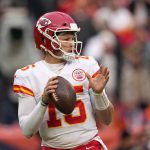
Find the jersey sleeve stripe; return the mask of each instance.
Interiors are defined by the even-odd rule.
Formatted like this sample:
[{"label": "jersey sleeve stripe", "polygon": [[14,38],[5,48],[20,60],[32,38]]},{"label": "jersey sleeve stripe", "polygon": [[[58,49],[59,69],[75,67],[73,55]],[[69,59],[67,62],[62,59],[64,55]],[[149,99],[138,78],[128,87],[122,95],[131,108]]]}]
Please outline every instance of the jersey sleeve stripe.
[{"label": "jersey sleeve stripe", "polygon": [[21,93],[29,95],[34,97],[34,95],[33,91],[23,86],[17,85],[13,85],[13,91],[16,93]]}]

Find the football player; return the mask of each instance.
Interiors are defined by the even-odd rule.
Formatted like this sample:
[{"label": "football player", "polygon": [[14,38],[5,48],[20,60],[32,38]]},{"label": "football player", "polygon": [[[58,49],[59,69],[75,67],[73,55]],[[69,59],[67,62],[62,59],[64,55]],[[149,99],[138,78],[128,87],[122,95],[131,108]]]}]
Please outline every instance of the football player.
[{"label": "football player", "polygon": [[[107,148],[101,139],[98,134],[98,129],[96,125],[96,121],[99,121],[107,125],[111,123],[114,109],[105,92],[105,87],[109,79],[109,69],[103,65],[99,66],[95,59],[89,56],[80,56],[82,46],[82,42],[77,40],[77,34],[80,30],[74,20],[67,14],[56,11],[47,13],[40,17],[34,28],[34,38],[37,49],[41,50],[44,56],[41,60],[25,67],[17,70],[15,74],[13,89],[15,93],[17,93],[19,102],[18,111],[19,123],[23,133],[26,137],[30,138],[39,131],[40,136],[42,140],[41,147],[42,145],[42,150],[68,150],[66,149],[75,150],[98,150],[103,149],[107,150]],[[54,93],[58,83],[57,77],[58,75],[68,80],[73,85],[76,92],[77,98],[75,107],[72,113],[68,115],[63,114],[52,105],[48,94]]]}]

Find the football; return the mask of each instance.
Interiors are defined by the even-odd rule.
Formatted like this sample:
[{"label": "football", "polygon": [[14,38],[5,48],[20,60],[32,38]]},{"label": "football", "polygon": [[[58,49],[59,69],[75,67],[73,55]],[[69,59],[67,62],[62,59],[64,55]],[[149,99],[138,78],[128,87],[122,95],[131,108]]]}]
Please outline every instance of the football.
[{"label": "football", "polygon": [[57,109],[61,112],[65,114],[70,114],[74,110],[76,101],[76,94],[74,89],[70,82],[68,81],[64,78],[60,76],[57,76],[58,82],[58,87],[57,85],[56,92],[54,93],[49,95],[50,97],[51,102],[52,102]]}]

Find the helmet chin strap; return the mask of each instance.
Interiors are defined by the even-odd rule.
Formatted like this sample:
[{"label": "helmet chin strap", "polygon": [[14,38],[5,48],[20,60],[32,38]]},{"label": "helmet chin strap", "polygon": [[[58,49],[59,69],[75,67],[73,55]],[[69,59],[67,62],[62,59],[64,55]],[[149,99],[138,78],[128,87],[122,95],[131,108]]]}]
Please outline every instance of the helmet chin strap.
[{"label": "helmet chin strap", "polygon": [[74,60],[76,55],[73,53],[63,53],[63,54],[62,58],[67,61],[73,61]]}]

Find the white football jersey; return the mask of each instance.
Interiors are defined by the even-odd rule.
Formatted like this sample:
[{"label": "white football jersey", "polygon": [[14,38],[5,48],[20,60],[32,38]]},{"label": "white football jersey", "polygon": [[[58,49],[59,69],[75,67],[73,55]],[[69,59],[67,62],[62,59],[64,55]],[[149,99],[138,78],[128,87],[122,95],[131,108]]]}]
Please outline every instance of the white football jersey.
[{"label": "white football jersey", "polygon": [[[63,77],[69,81],[73,86],[76,92],[77,97],[76,104],[75,108],[71,114],[66,115],[57,110],[53,105],[49,104],[43,120],[40,126],[39,131],[40,135],[42,139],[42,145],[47,146],[58,148],[72,148],[78,146],[87,142],[95,136],[98,132],[95,121],[94,113],[92,104],[89,93],[89,83],[84,72],[88,72],[92,77],[96,76],[98,69],[99,71],[99,66],[95,60],[91,57],[85,56],[80,56],[72,62],[67,62],[64,67],[61,71],[59,75]],[[42,94],[45,86],[50,78],[58,75],[45,65],[44,60],[41,60],[32,65],[30,65],[16,71],[13,88],[15,93],[21,96],[22,95],[33,96],[37,104],[41,99]]]}]

